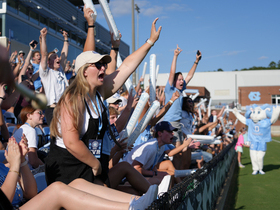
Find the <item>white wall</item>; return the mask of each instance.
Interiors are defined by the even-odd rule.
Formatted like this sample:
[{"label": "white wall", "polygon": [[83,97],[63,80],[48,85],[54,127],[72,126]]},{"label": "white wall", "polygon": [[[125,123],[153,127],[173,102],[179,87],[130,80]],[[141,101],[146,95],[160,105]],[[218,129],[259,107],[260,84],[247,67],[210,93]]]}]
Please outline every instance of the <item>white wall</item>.
[{"label": "white wall", "polygon": [[[238,91],[238,87],[255,86],[280,86],[280,70],[258,70],[254,71],[242,71],[220,72],[195,72],[194,76],[188,85],[191,86],[203,86],[209,91],[213,101],[219,100],[222,101],[233,100],[238,99],[238,95],[236,91]],[[156,85],[165,86],[167,82],[169,74],[158,74],[157,82]],[[149,75],[147,73],[145,76],[144,85],[145,87],[149,85],[148,82]],[[186,77],[187,73],[183,73],[183,76]]]}]

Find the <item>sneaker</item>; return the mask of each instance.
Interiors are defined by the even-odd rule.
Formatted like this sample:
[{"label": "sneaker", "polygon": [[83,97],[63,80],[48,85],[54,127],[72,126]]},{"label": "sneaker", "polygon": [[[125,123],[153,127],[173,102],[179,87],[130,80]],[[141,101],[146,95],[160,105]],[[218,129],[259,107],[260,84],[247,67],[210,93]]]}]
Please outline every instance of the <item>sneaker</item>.
[{"label": "sneaker", "polygon": [[158,186],[156,185],[151,185],[148,190],[143,196],[139,197],[134,197],[132,201],[130,203],[129,210],[143,210],[147,208],[157,197],[158,191]]},{"label": "sneaker", "polygon": [[245,166],[241,164],[239,164],[239,168],[245,168]]},{"label": "sneaker", "polygon": [[260,170],[259,169],[259,174],[264,175],[266,173],[264,171]]},{"label": "sneaker", "polygon": [[167,192],[170,186],[171,180],[171,175],[166,175],[162,180],[159,186],[158,187],[158,196],[160,196],[166,192]]},{"label": "sneaker", "polygon": [[258,173],[258,171],[256,170],[254,170],[252,174],[253,175],[259,174]]}]

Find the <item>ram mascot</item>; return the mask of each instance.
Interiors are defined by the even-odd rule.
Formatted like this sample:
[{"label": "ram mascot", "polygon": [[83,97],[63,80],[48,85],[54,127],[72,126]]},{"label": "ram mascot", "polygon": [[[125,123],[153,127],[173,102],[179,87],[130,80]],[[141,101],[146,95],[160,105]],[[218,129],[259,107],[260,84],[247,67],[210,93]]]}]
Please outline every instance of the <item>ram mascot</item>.
[{"label": "ram mascot", "polygon": [[239,121],[244,124],[248,126],[248,140],[250,143],[250,155],[252,166],[253,171],[252,175],[260,174],[264,175],[265,173],[263,170],[263,161],[267,148],[266,143],[271,141],[271,125],[277,121],[280,111],[280,106],[273,106],[266,104],[260,106],[255,104],[251,106],[245,108],[247,109],[245,116],[241,115],[235,107],[233,110],[233,112]]}]

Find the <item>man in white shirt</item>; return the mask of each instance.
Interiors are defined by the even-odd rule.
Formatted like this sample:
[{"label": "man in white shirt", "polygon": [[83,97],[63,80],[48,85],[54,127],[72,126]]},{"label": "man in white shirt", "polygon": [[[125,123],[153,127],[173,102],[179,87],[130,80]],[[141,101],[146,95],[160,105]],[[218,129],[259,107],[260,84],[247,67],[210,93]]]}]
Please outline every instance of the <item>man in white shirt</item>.
[{"label": "man in white shirt", "polygon": [[[162,161],[162,156],[165,152],[168,156],[172,156],[180,152],[191,143],[192,139],[190,138],[184,141],[182,145],[172,150],[166,149],[164,145],[172,143],[173,139],[173,131],[177,131],[177,128],[174,128],[169,122],[165,121],[161,121],[155,125],[154,130],[154,137],[146,142],[138,145],[125,156],[124,161],[129,163],[138,171],[144,176],[157,178],[160,182],[165,175],[174,175],[175,170],[174,166],[170,160]],[[177,183],[181,181],[181,179],[177,177],[174,181]],[[155,179],[152,180],[155,181]]]},{"label": "man in white shirt", "polygon": [[41,53],[41,61],[39,69],[39,73],[45,92],[48,102],[48,107],[45,111],[45,115],[46,119],[48,125],[50,125],[53,115],[53,111],[55,107],[67,86],[68,86],[68,82],[64,72],[64,69],[66,65],[68,52],[68,48],[69,44],[68,41],[67,32],[63,31],[64,43],[61,53],[60,58],[54,51],[48,54],[47,49],[46,40],[47,30],[48,29],[44,28],[40,31],[42,40],[40,47]]}]

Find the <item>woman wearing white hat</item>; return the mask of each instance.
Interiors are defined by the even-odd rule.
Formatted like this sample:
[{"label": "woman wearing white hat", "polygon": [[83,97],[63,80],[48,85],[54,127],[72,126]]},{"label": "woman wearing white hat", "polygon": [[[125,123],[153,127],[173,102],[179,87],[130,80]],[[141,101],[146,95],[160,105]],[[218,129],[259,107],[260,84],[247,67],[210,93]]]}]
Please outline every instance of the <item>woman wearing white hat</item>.
[{"label": "woman wearing white hat", "polygon": [[[107,65],[111,60],[110,55],[101,55],[93,51],[87,51],[82,53],[76,58],[75,69],[77,75],[75,80],[71,84],[65,91],[58,103],[54,112],[54,117],[51,124],[51,135],[54,137],[51,144],[50,152],[46,160],[46,176],[48,184],[58,180],[68,184],[76,178],[83,178],[91,182],[94,182],[94,176],[100,175],[102,171],[100,162],[104,162],[103,167],[105,170],[107,159],[101,154],[103,136],[108,124],[108,120],[105,109],[103,104],[103,100],[111,96],[120,88],[141,62],[147,54],[152,46],[159,38],[161,26],[157,31],[155,25],[158,18],[153,21],[150,37],[139,49],[127,57],[116,71],[109,75],[104,77]],[[106,181],[106,171],[103,171],[102,179]]]}]

